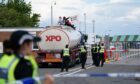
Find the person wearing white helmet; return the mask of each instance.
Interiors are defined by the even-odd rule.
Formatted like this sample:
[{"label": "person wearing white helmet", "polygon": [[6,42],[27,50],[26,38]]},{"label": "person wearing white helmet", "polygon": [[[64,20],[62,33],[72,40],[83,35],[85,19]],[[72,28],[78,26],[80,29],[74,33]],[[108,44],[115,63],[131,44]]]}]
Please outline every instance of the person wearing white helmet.
[{"label": "person wearing white helmet", "polygon": [[[26,31],[16,31],[14,32],[13,32],[9,40],[11,45],[11,47],[13,54],[12,56],[5,56],[2,60],[1,58],[0,64],[1,62],[0,67],[0,74],[1,72],[0,80],[0,84],[4,84],[8,82],[8,83],[10,82],[14,82],[14,81],[23,79],[32,77],[33,78],[37,76],[38,76],[38,66],[33,57],[31,57],[32,47],[33,42],[39,42],[41,39],[39,37],[35,37],[30,34]],[[53,84],[53,80],[54,81],[52,76],[50,75],[45,76],[48,77],[46,81],[45,80],[44,84],[48,83],[46,84]],[[40,84],[40,81],[33,80],[35,81],[31,84]],[[5,61],[6,60],[8,61]]]}]

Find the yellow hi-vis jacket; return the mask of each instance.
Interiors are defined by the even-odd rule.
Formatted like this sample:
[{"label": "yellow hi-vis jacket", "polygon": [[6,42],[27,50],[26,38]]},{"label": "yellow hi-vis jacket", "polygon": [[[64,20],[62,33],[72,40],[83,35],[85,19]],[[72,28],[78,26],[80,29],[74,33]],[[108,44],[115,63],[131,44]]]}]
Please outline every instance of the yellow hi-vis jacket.
[{"label": "yellow hi-vis jacket", "polygon": [[105,49],[104,46],[101,46],[101,48],[100,53],[104,53]]},{"label": "yellow hi-vis jacket", "polygon": [[92,47],[93,51],[92,53],[95,53],[99,50],[95,51],[95,49],[98,47]]},{"label": "yellow hi-vis jacket", "polygon": [[33,76],[31,77],[37,77],[38,75],[38,67],[37,63],[35,59],[32,55],[28,56],[25,56],[25,59],[29,60],[31,63],[33,67]]},{"label": "yellow hi-vis jacket", "polygon": [[80,49],[81,54],[82,53],[86,52],[85,48],[83,47],[85,46],[81,46]]},{"label": "yellow hi-vis jacket", "polygon": [[0,59],[0,84],[6,84],[7,82],[11,82],[16,80],[14,76],[14,72],[17,65],[19,61],[19,59],[14,55],[9,56],[6,54],[4,54]]},{"label": "yellow hi-vis jacket", "polygon": [[[14,72],[18,63],[20,59],[18,58],[14,55],[10,56],[6,55],[2,55],[4,56],[0,59],[0,84],[6,84],[7,82],[11,82],[16,81],[14,74]],[[24,58],[28,60],[31,62],[31,63],[33,67],[33,73],[32,78],[39,76],[38,75],[38,66],[33,56],[28,56]],[[40,84],[40,81],[35,81],[39,84]]]},{"label": "yellow hi-vis jacket", "polygon": [[70,56],[69,49],[70,48],[65,48],[63,51],[63,56],[65,57],[66,56]]}]

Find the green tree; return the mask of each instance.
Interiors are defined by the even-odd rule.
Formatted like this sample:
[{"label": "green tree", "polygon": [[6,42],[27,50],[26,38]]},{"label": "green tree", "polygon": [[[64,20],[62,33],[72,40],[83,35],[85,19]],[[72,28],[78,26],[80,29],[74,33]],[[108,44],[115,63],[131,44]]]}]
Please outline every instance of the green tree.
[{"label": "green tree", "polygon": [[23,0],[8,0],[7,2],[3,0],[0,4],[0,26],[3,27],[37,27],[38,25],[40,15],[38,14],[32,14],[31,11],[31,3],[25,3],[25,1]]}]

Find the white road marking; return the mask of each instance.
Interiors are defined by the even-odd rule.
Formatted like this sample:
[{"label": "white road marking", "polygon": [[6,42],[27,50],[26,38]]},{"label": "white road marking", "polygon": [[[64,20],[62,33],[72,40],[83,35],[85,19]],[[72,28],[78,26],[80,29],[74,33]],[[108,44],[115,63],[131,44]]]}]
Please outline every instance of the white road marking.
[{"label": "white road marking", "polygon": [[88,66],[90,67],[86,67],[86,69],[81,69],[77,71],[72,72],[67,74],[62,74],[65,75],[71,75],[85,70],[88,69],[95,67],[96,66]]},{"label": "white road marking", "polygon": [[[62,75],[67,74],[71,72],[77,71],[78,69],[78,71],[81,70],[81,67],[77,67],[79,68],[70,69],[69,72],[62,72],[54,75]],[[88,67],[93,65],[91,64],[87,65],[84,67]]]}]

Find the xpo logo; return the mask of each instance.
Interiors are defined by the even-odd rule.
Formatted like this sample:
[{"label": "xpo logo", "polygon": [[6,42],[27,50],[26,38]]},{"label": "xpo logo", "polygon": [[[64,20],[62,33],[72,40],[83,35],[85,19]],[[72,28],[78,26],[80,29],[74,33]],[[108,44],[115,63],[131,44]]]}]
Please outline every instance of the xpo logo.
[{"label": "xpo logo", "polygon": [[46,36],[46,41],[61,41],[61,36],[57,35],[58,36],[52,35],[48,36]]}]

